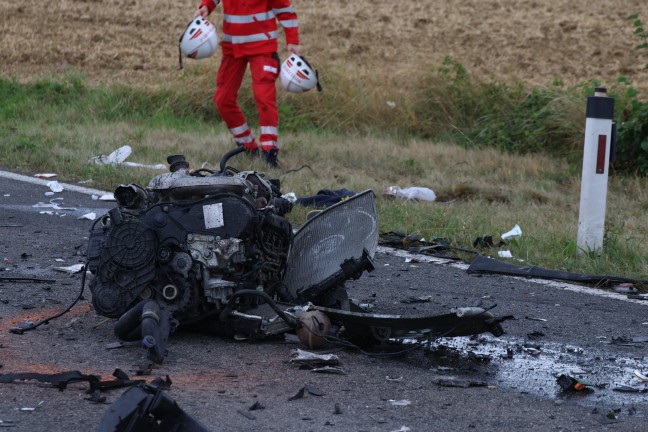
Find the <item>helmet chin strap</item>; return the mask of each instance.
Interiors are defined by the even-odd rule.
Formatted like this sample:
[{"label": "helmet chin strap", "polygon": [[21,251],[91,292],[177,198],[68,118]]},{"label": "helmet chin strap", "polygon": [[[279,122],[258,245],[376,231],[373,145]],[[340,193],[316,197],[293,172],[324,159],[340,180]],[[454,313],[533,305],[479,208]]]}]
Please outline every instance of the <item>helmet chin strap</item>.
[{"label": "helmet chin strap", "polygon": [[179,55],[179,65],[177,69],[178,70],[184,69],[183,68],[183,58],[181,48],[179,43],[178,47]]}]

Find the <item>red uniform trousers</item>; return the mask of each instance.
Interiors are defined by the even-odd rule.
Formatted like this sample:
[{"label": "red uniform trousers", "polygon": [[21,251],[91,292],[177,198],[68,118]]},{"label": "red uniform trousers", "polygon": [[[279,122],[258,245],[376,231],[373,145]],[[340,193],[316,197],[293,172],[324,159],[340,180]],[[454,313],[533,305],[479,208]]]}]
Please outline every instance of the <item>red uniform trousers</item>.
[{"label": "red uniform trousers", "polygon": [[249,62],[252,81],[252,88],[259,116],[260,142],[263,151],[278,149],[278,114],[275,82],[278,76],[280,67],[277,55],[272,52],[241,57],[236,57],[223,54],[221,63],[217,74],[214,101],[221,116],[234,137],[236,143],[243,146],[249,151],[255,150],[258,146],[237,101],[238,93]]}]

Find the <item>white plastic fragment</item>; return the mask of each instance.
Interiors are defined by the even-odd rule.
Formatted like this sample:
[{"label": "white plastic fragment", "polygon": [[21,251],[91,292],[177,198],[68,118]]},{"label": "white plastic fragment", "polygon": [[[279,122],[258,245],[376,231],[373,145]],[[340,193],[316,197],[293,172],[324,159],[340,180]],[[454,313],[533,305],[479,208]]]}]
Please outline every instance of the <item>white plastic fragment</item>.
[{"label": "white plastic fragment", "polygon": [[295,193],[293,192],[289,192],[287,193],[282,195],[282,197],[292,203],[294,203],[297,201],[297,197]]},{"label": "white plastic fragment", "polygon": [[108,156],[104,155],[99,155],[90,159],[90,162],[93,162],[98,165],[120,165],[132,167],[138,167],[156,169],[165,169],[168,167],[163,164],[145,164],[127,161],[125,160],[132,154],[132,149],[129,145],[125,145],[110,153]]},{"label": "white plastic fragment", "polygon": [[33,175],[35,176],[33,177],[42,178],[44,179],[49,178],[56,177],[58,175],[54,173],[38,173]]},{"label": "white plastic fragment", "polygon": [[517,223],[511,230],[501,235],[501,239],[506,240],[512,238],[517,238],[521,237],[522,233],[521,229]]},{"label": "white plastic fragment", "polygon": [[57,181],[49,181],[47,184],[51,191],[56,193],[58,192],[62,192],[63,190],[63,186]]},{"label": "white plastic fragment", "polygon": [[387,101],[386,103],[389,108],[394,108],[396,107],[396,103],[393,101]]},{"label": "white plastic fragment", "polygon": [[76,219],[85,219],[93,221],[95,220],[97,216],[95,212],[90,212],[79,217]]},{"label": "white plastic fragment", "polygon": [[80,273],[82,270],[84,266],[83,264],[75,264],[75,265],[64,267],[54,267],[54,270],[65,272],[69,274],[73,274]]},{"label": "white plastic fragment", "polygon": [[498,256],[502,258],[513,258],[512,254],[511,254],[510,250],[506,250],[502,251],[498,251]]},{"label": "white plastic fragment", "polygon": [[396,406],[407,406],[411,404],[411,401],[402,399],[404,400],[389,400],[390,404]]},{"label": "white plastic fragment", "polygon": [[410,432],[411,430],[410,428],[404,425],[399,429],[391,432]]},{"label": "white plastic fragment", "polygon": [[640,381],[644,382],[648,382],[648,376],[645,375],[640,372],[641,371],[636,370],[635,369],[634,374]]},{"label": "white plastic fragment", "polygon": [[426,187],[416,187],[401,188],[398,186],[390,186],[387,190],[387,195],[391,195],[396,197],[400,197],[409,200],[436,201],[436,194],[430,189]]}]

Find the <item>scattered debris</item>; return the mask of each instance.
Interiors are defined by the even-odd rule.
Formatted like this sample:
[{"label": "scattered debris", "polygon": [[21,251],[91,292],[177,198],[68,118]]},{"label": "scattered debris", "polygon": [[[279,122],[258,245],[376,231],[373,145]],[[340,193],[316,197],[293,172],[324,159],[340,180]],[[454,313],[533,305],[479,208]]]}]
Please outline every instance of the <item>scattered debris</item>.
[{"label": "scattered debris", "polygon": [[431,302],[433,297],[430,295],[426,296],[418,296],[420,297],[412,296],[408,297],[407,299],[401,300],[401,303],[411,304],[412,303],[427,303]]},{"label": "scattered debris", "polygon": [[635,369],[634,374],[640,381],[644,382],[648,382],[648,376],[645,375],[640,372],[641,371],[636,370]]},{"label": "scattered debris", "polygon": [[38,202],[38,203],[33,205],[32,207],[37,208],[52,208],[53,210],[70,211],[76,211],[76,209],[75,208],[65,207],[61,207],[56,203],[53,201],[59,201],[63,199],[64,198],[55,198],[51,200],[50,200],[48,204],[46,204],[42,202]]},{"label": "scattered debris", "polygon": [[411,401],[407,400],[389,400],[390,404],[394,406],[407,406],[411,404]]},{"label": "scattered debris", "polygon": [[501,258],[513,258],[512,253],[509,251],[511,250],[505,250],[501,251],[498,251],[498,256]]},{"label": "scattered debris", "polygon": [[321,390],[315,386],[311,384],[308,384],[300,389],[295,395],[289,398],[288,397],[288,401],[291,401],[303,398],[306,392],[314,396],[322,396],[326,394]]},{"label": "scattered debris", "polygon": [[69,274],[74,274],[82,272],[84,268],[84,264],[76,264],[71,266],[63,267],[54,267],[53,269],[61,272],[65,272]]},{"label": "scattered debris", "polygon": [[330,374],[345,375],[348,373],[347,372],[341,368],[337,367],[329,366],[318,367],[312,368],[309,367],[311,366],[303,365],[302,367],[310,368],[311,371],[311,372],[316,373],[323,373]]},{"label": "scattered debris", "polygon": [[254,415],[248,412],[239,409],[235,411],[250,420],[255,420],[256,418]]},{"label": "scattered debris", "polygon": [[480,381],[476,381],[470,380],[460,379],[453,377],[437,377],[432,381],[437,385],[443,387],[456,387],[460,388],[479,387],[487,387],[488,385],[487,383]]},{"label": "scattered debris", "polygon": [[93,221],[96,219],[97,215],[95,212],[90,212],[79,217],[77,219],[82,220],[80,219],[85,219]]},{"label": "scattered debris", "polygon": [[34,411],[44,403],[44,401],[40,401],[36,406],[37,407],[24,407],[19,410],[21,411],[25,411],[32,412]]},{"label": "scattered debris", "polygon": [[107,350],[111,350],[119,348],[121,348],[124,346],[122,342],[112,342],[114,343],[110,343],[106,344],[106,348]]},{"label": "scattered debris", "polygon": [[530,316],[525,316],[525,320],[526,319],[534,321],[546,322],[549,320],[542,318]]},{"label": "scattered debris", "polygon": [[505,233],[501,235],[501,239],[503,240],[507,240],[513,238],[518,238],[522,236],[522,233],[521,229],[517,223],[512,229]]},{"label": "scattered debris", "polygon": [[26,278],[28,277],[0,277],[0,281],[13,282],[21,282],[40,283],[44,283],[51,284],[56,282],[56,280],[50,279]]},{"label": "scattered debris", "polygon": [[112,152],[107,156],[103,155],[99,155],[90,159],[90,162],[93,162],[98,165],[117,165],[133,167],[138,167],[156,169],[165,169],[168,167],[163,164],[154,164],[152,165],[133,162],[127,162],[126,159],[132,154],[132,147],[125,145]]},{"label": "scattered debris", "polygon": [[303,350],[299,349],[296,349],[292,351],[290,363],[302,365],[339,365],[339,357],[334,354],[318,354]]},{"label": "scattered debris", "polygon": [[356,193],[347,189],[343,188],[337,190],[323,189],[317,192],[315,196],[303,197],[296,199],[295,203],[302,206],[319,207],[328,207],[338,203],[356,195]]},{"label": "scattered debris", "polygon": [[468,273],[476,274],[480,273],[491,274],[502,274],[515,276],[532,277],[543,279],[569,281],[592,285],[599,287],[609,286],[620,283],[635,283],[644,285],[648,284],[648,281],[640,281],[608,275],[596,275],[580,274],[548,269],[535,266],[520,266],[515,264],[494,259],[481,255],[477,255],[472,262],[467,270]]},{"label": "scattered debris", "polygon": [[256,401],[253,405],[249,407],[249,410],[252,411],[257,410],[261,410],[265,409],[265,406],[260,403],[261,402]]},{"label": "scattered debris", "polygon": [[96,432],[129,431],[150,431],[154,430],[177,431],[208,432],[208,429],[197,420],[182,410],[174,400],[161,389],[151,385],[143,384],[129,389],[115,402],[110,406],[104,415],[98,427]]},{"label": "scattered debris", "polygon": [[64,189],[62,185],[57,181],[50,181],[47,183],[47,187],[49,187],[51,191],[55,193],[62,192]]},{"label": "scattered debris", "polygon": [[17,381],[26,381],[35,380],[39,382],[49,383],[60,390],[66,389],[69,384],[79,382],[88,382],[90,387],[87,393],[90,393],[96,390],[104,390],[127,387],[143,383],[141,380],[130,380],[116,369],[113,375],[118,374],[123,378],[107,381],[102,381],[100,376],[83,374],[78,371],[72,371],[49,374],[36,373],[32,372],[18,373],[0,374],[0,383],[13,383]]},{"label": "scattered debris", "polygon": [[622,283],[613,286],[613,291],[621,293],[633,293],[633,294],[638,292],[638,290],[634,285],[633,283]]},{"label": "scattered debris", "polygon": [[621,386],[615,387],[611,390],[618,392],[627,393],[644,393],[648,392],[648,388],[642,389],[637,388],[631,386],[623,385]]},{"label": "scattered debris", "polygon": [[38,174],[34,174],[34,177],[45,179],[55,177],[58,175],[54,173],[36,173]]},{"label": "scattered debris", "polygon": [[557,379],[557,384],[561,387],[563,391],[580,391],[589,390],[588,387],[591,387],[593,384],[583,380],[571,376],[566,374],[561,374]]},{"label": "scattered debris", "polygon": [[411,430],[410,428],[404,425],[399,429],[391,432],[410,432]]},{"label": "scattered debris", "polygon": [[401,188],[398,186],[391,186],[387,188],[386,194],[391,196],[403,198],[407,200],[436,201],[436,195],[433,190],[426,187],[413,187]]}]

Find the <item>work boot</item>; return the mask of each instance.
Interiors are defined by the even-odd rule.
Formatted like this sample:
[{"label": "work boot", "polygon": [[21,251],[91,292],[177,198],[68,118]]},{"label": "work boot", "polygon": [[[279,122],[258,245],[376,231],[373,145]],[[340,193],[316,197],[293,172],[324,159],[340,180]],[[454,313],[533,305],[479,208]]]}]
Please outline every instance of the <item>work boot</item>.
[{"label": "work boot", "polygon": [[267,165],[273,168],[277,168],[278,166],[278,162],[277,158],[278,154],[278,149],[274,148],[271,149],[267,151],[264,150],[262,156]]}]

